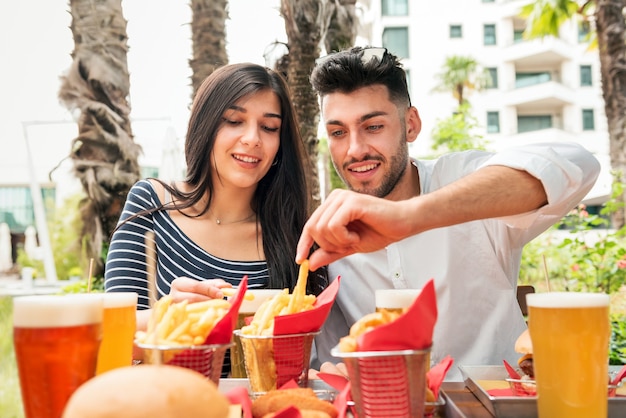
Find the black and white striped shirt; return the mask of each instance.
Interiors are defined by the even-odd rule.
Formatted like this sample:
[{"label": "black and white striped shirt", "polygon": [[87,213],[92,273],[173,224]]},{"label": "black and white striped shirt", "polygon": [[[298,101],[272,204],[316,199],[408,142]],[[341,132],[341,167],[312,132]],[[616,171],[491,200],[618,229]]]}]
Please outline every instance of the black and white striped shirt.
[{"label": "black and white striped shirt", "polygon": [[[110,292],[135,292],[139,294],[138,309],[149,309],[145,235],[147,231],[153,231],[156,241],[157,261],[156,265],[157,275],[156,285],[158,298],[169,293],[171,284],[175,278],[183,276],[199,280],[222,279],[237,287],[244,275],[248,275],[248,288],[266,288],[268,281],[268,269],[266,261],[237,261],[221,259],[208,253],[191,240],[172,220],[166,210],[160,210],[155,212],[139,216],[121,225],[113,235],[108,253],[105,272],[105,291]],[[160,206],[161,202],[151,183],[142,179],[131,188],[120,219],[120,223],[142,211]]]}]

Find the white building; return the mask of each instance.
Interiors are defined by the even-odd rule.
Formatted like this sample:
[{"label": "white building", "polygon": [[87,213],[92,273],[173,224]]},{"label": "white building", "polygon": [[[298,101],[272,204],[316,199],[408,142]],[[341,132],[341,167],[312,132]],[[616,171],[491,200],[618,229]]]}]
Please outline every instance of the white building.
[{"label": "white building", "polygon": [[435,93],[431,90],[436,84],[435,74],[440,73],[447,56],[471,56],[488,71],[494,81],[493,88],[473,93],[467,98],[472,106],[472,113],[483,127],[479,133],[489,142],[488,148],[495,150],[515,144],[551,141],[577,141],[595,154],[603,166],[603,174],[585,201],[590,204],[603,202],[610,191],[611,181],[608,152],[609,143],[602,96],[598,50],[590,50],[586,35],[588,28],[575,19],[563,25],[558,38],[551,37],[525,41],[521,37],[527,22],[519,16],[520,8],[531,0],[441,0],[426,2],[412,0],[375,0],[364,3],[365,29],[370,33],[361,35],[372,40],[372,45],[381,45],[402,58],[408,74],[412,101],[419,110],[423,125],[420,137],[412,146],[412,155],[423,156],[432,154],[430,134],[437,121],[450,115],[456,109],[457,103],[450,93]]}]

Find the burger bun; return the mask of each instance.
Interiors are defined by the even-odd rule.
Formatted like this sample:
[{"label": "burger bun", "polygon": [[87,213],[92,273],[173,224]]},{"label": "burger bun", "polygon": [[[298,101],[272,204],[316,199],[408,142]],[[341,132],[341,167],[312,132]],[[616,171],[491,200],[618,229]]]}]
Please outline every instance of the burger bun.
[{"label": "burger bun", "polygon": [[527,329],[517,338],[515,345],[515,351],[522,354],[533,354],[533,349],[532,344],[530,336],[528,329]]},{"label": "burger bun", "polygon": [[219,392],[215,384],[199,373],[182,367],[163,365],[140,365],[120,368],[98,375],[80,386],[69,399],[63,414],[62,418],[133,418],[148,417],[171,418],[222,418],[228,416],[230,407],[227,398]]}]

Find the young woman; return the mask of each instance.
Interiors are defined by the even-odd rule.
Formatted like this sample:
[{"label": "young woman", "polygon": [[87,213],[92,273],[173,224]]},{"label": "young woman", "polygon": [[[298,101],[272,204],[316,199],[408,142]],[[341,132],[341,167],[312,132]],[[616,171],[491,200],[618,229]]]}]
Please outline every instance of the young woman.
[{"label": "young woman", "polygon": [[[144,329],[149,316],[148,281],[147,274],[149,263],[155,263],[157,298],[170,293],[176,302],[187,298],[190,302],[223,297],[221,288],[238,285],[244,275],[248,275],[248,286],[252,288],[293,288],[298,276],[298,266],[294,261],[297,241],[308,215],[308,193],[303,164],[306,159],[287,85],[279,73],[255,64],[234,64],[219,68],[204,81],[194,98],[185,144],[187,171],[186,180],[167,184],[157,179],[141,180],[130,191],[117,229],[112,238],[105,270],[105,288],[107,292],[133,291],[139,294],[138,329]],[[328,283],[326,272],[311,272],[309,293],[319,294]],[[146,234],[150,230],[155,236],[156,260],[146,259]]]}]

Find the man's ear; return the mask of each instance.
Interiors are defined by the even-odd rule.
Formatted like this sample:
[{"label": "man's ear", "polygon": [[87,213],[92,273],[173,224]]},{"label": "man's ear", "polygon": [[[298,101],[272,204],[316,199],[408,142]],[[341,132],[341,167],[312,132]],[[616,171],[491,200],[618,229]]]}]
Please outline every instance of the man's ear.
[{"label": "man's ear", "polygon": [[412,106],[406,110],[406,134],[407,142],[412,142],[416,140],[421,130],[422,126],[418,111],[415,107]]}]

